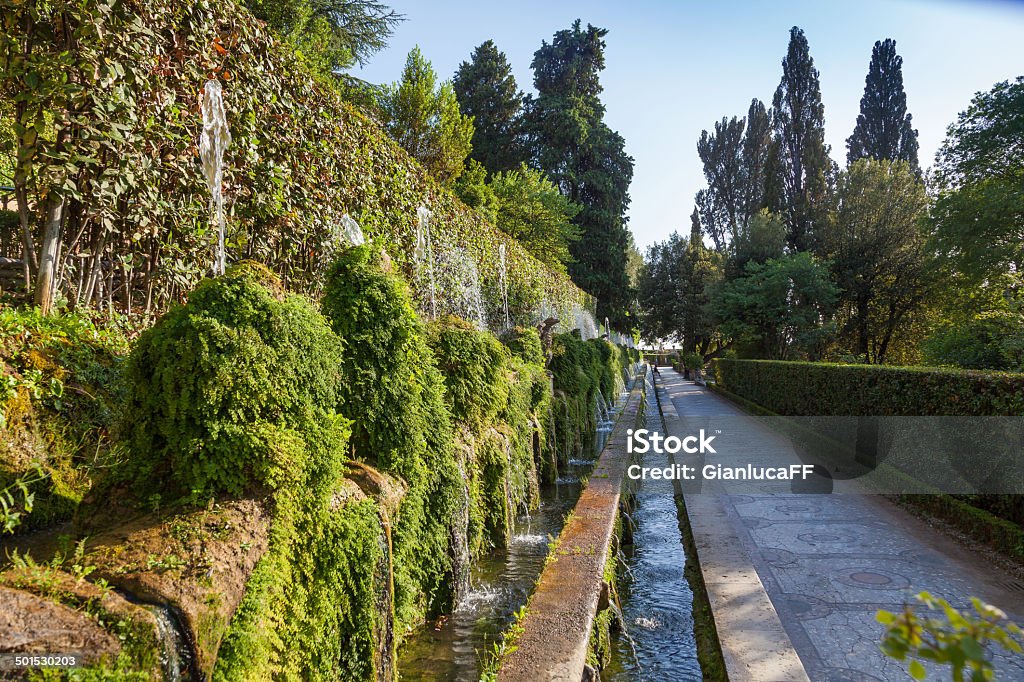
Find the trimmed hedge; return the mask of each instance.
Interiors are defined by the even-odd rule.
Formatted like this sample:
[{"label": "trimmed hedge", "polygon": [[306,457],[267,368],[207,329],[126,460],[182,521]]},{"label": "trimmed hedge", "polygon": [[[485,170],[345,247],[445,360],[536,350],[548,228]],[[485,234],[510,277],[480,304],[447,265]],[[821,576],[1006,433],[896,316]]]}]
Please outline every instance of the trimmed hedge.
[{"label": "trimmed hedge", "polygon": [[713,363],[715,378],[719,386],[780,415],[797,416],[1024,416],[1024,374],[1017,374],[934,368],[921,368],[759,360],[715,359]]},{"label": "trimmed hedge", "polygon": [[[713,361],[716,383],[712,388],[755,414],[801,416],[1018,416],[1024,414],[1024,374],[1017,374],[936,368],[919,368],[757,360],[718,359]],[[937,516],[958,527],[972,537],[1019,561],[1024,558],[1024,531],[1019,524],[1024,515],[1020,495],[932,495],[906,494],[898,496],[899,501]]]}]

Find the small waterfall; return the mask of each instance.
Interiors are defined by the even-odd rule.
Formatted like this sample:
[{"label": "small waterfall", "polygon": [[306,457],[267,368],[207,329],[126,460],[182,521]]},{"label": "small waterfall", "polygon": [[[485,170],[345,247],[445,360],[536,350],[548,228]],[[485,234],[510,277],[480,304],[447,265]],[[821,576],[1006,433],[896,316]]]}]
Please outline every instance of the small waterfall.
[{"label": "small waterfall", "polygon": [[505,330],[512,327],[509,311],[507,269],[506,260],[506,245],[503,243],[499,245],[499,267],[500,283],[502,295],[502,300],[504,312],[504,318]]},{"label": "small waterfall", "polygon": [[467,255],[468,269],[468,278],[465,293],[466,305],[468,314],[467,319],[471,316],[475,318],[478,328],[483,331],[487,329],[487,322],[477,262]]},{"label": "small waterfall", "polygon": [[152,614],[156,622],[156,635],[160,653],[159,658],[165,682],[188,682],[201,679],[194,653],[192,643],[181,622],[181,618],[174,608],[164,604],[141,602],[130,594],[122,593],[123,597],[145,609]]},{"label": "small waterfall", "polygon": [[[468,484],[459,487],[460,497],[456,517],[453,524],[451,541],[453,585],[452,589],[453,603],[457,605],[465,599],[470,590],[470,581],[471,557],[468,543],[469,527],[469,508],[470,502]],[[460,456],[457,465],[464,481],[469,481],[465,471],[465,464]]]},{"label": "small waterfall", "polygon": [[358,246],[365,243],[365,239],[359,224],[347,213],[340,219],[340,224],[335,233],[336,240],[346,242],[354,246]]},{"label": "small waterfall", "polygon": [[575,328],[580,330],[582,340],[590,340],[598,337],[598,332],[597,325],[592,314],[587,310],[578,304],[575,304],[572,309],[572,317],[575,324]]},{"label": "small waterfall", "polygon": [[486,310],[483,298],[478,266],[471,254],[462,248],[456,247],[439,251],[436,263],[442,290],[449,294],[440,302],[440,312],[453,314],[473,323],[481,330],[487,330],[487,321]]},{"label": "small waterfall", "polygon": [[431,211],[423,205],[417,209],[417,221],[416,244],[414,257],[419,272],[425,264],[428,270],[431,311],[431,319],[436,319],[437,315],[436,292],[436,285],[434,267],[434,258],[431,239],[430,225]]},{"label": "small waterfall", "polygon": [[202,107],[203,126],[199,144],[199,152],[208,189],[211,194],[210,211],[215,217],[218,229],[218,248],[214,268],[215,275],[223,275],[225,270],[225,224],[223,198],[223,158],[225,150],[230,146],[231,138],[227,123],[220,81],[212,78],[206,82],[203,92]]}]

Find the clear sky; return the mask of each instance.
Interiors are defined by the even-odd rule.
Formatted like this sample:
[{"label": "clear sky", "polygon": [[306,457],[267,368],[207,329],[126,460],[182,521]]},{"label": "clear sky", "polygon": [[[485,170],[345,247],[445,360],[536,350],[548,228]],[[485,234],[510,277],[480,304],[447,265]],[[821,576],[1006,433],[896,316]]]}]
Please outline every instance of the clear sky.
[{"label": "clear sky", "polygon": [[780,78],[791,26],[804,28],[816,67],[820,70],[827,140],[838,163],[845,163],[845,142],[855,123],[872,47],[877,39],[894,38],[902,58],[908,105],[919,133],[921,163],[929,166],[949,124],[965,109],[974,93],[1024,73],[1024,3],[1007,0],[903,0],[715,2],[635,0],[475,0],[390,0],[389,5],[407,16],[385,50],[355,75],[375,83],[397,80],[407,53],[417,43],[442,77],[449,79],[477,45],[490,38],[507,54],[521,90],[532,91],[531,57],[542,42],[578,18],[609,30],[603,84],[607,123],[625,137],[627,150],[635,159],[630,225],[640,250],[676,230],[688,231],[694,193],[705,184],[695,144],[701,132],[723,116],[744,115],[754,96],[769,104]]}]

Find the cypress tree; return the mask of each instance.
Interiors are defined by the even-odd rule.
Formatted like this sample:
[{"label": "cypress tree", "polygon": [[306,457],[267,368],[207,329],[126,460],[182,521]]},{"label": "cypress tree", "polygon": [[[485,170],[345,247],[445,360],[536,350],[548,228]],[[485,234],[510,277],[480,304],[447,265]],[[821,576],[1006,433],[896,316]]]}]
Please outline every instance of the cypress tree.
[{"label": "cypress tree", "polygon": [[896,52],[896,42],[891,39],[875,42],[866,80],[864,93],[860,102],[860,111],[853,133],[847,140],[848,151],[847,160],[849,164],[866,157],[882,160],[900,160],[908,162],[915,171],[919,173],[917,132],[912,126],[912,116],[908,113],[902,74],[902,58]]},{"label": "cypress tree", "polygon": [[625,214],[629,204],[628,190],[633,171],[633,159],[625,152],[625,140],[604,122],[599,73],[604,67],[605,30],[591,25],[583,29],[578,19],[570,29],[558,31],[550,44],[544,42],[534,56],[532,65],[537,98],[527,100],[527,115],[533,158],[567,197],[583,208],[574,220],[581,232],[581,239],[572,245],[569,272],[575,283],[598,299],[598,318],[608,317],[620,329],[631,323],[629,312],[633,299],[627,267],[631,239]]},{"label": "cypress tree", "polygon": [[782,63],[783,75],[773,99],[773,118],[779,178],[779,210],[787,223],[789,247],[797,251],[810,250],[814,244],[814,232],[817,215],[825,201],[832,164],[824,138],[824,111],[820,91],[819,74],[810,55],[807,39],[800,28],[793,26],[787,54]]},{"label": "cypress tree", "polygon": [[471,158],[480,162],[490,175],[516,169],[526,160],[521,138],[521,117],[523,94],[518,88],[506,55],[499,51],[491,39],[475,48],[470,60],[461,63],[453,80],[453,85],[462,115],[474,117],[474,129]]}]

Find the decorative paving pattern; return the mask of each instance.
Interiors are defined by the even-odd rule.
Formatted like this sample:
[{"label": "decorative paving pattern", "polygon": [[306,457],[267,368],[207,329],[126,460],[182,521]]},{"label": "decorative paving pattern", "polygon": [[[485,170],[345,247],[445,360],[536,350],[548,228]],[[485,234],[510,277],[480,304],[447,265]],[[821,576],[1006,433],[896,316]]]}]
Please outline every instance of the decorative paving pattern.
[{"label": "decorative paving pattern", "polygon": [[[811,680],[825,682],[881,682],[910,680],[904,664],[885,657],[878,648],[883,629],[874,619],[878,609],[898,610],[923,589],[946,599],[959,608],[969,607],[971,595],[1003,608],[1018,624],[1024,622],[1024,592],[1013,589],[1006,575],[918,519],[878,497],[850,494],[796,494],[765,484],[763,494],[719,495],[725,513],[721,519],[721,537],[734,537],[760,579]],[[733,404],[684,380],[676,373],[663,368],[661,381],[681,419],[668,426],[671,435],[682,435],[696,422],[712,429],[715,416],[742,414]],[[774,461],[790,452],[793,464],[801,461],[785,438],[750,420],[749,433],[733,434],[743,446],[744,455],[770,450]],[[996,652],[997,680],[1024,680],[1024,660],[1008,658]],[[928,667],[930,679],[949,679],[948,670]]]}]

